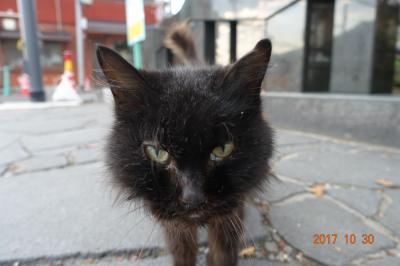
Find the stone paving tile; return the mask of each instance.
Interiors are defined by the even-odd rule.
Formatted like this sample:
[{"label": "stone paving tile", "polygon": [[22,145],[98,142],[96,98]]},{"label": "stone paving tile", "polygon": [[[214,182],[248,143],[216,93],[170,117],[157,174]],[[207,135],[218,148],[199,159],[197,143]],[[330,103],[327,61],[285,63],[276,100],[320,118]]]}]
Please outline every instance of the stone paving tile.
[{"label": "stone paving tile", "polygon": [[366,216],[371,216],[377,213],[381,197],[379,192],[366,189],[360,189],[351,187],[349,188],[332,188],[326,191],[328,194],[341,201],[345,203],[349,206],[357,210]]},{"label": "stone paving tile", "polygon": [[[329,201],[321,198],[309,198],[301,201],[285,204],[272,206],[270,216],[273,225],[284,238],[295,247],[300,250],[306,255],[311,257],[321,262],[331,265],[345,265],[353,259],[368,253],[375,252],[384,248],[394,247],[394,242],[384,235],[367,226],[361,219],[345,211]],[[313,244],[313,235],[322,233],[325,234],[337,233],[338,237],[336,244],[317,245]],[[375,242],[371,245],[361,245],[362,233],[374,234],[375,238]],[[357,237],[357,243],[353,245],[345,243],[344,237],[346,233],[354,233]]]},{"label": "stone paving tile", "polygon": [[255,260],[249,259],[245,259],[247,260],[242,260],[239,262],[239,266],[300,266],[301,264],[295,261],[287,262],[289,263],[265,260],[253,259]]},{"label": "stone paving tile", "polygon": [[1,178],[3,174],[5,174],[8,168],[8,166],[6,165],[0,165],[0,176]]},{"label": "stone paving tile", "polygon": [[25,152],[25,151],[18,142],[13,142],[0,150],[0,165],[4,165],[27,158],[29,154]]},{"label": "stone paving tile", "polygon": [[2,132],[0,132],[0,150],[9,145],[16,140],[17,140],[18,136],[15,134],[8,133]]},{"label": "stone paving tile", "polygon": [[69,146],[76,146],[80,144],[99,142],[104,140],[106,131],[105,129],[91,127],[86,129],[76,130],[45,135],[33,136],[34,135],[26,136],[22,136],[22,141],[30,151],[34,151],[47,149],[51,149]]},{"label": "stone paving tile", "polygon": [[[245,209],[244,221],[245,229],[244,233],[245,243],[240,243],[244,246],[254,245],[255,242],[260,239],[270,239],[271,237],[266,230],[264,225],[262,223],[263,218],[258,210],[252,204],[248,203]],[[198,237],[199,243],[203,244],[207,242],[207,230],[208,229],[204,228],[199,230]]]},{"label": "stone paving tile", "polygon": [[[53,108],[50,112],[46,112],[46,116],[38,117],[38,120],[43,120],[43,118],[49,120],[54,120],[71,121],[75,120],[79,121],[86,118],[95,119],[96,121],[96,125],[106,125],[106,126],[110,125],[113,117],[112,112],[113,110],[111,105],[101,104],[89,104],[87,105],[83,105],[78,107],[66,108]],[[92,124],[89,125],[92,126]]]},{"label": "stone paving tile", "polygon": [[364,264],[366,266],[396,266],[400,265],[400,257],[387,257],[379,259],[369,261]]},{"label": "stone paving tile", "polygon": [[287,160],[277,162],[275,165],[275,171],[279,174],[304,181],[338,183],[363,186],[375,188],[381,188],[374,181],[378,179],[400,180],[400,154],[383,152],[376,150],[369,150],[359,149],[353,146],[328,143],[303,149],[294,157]]},{"label": "stone paving tile", "polygon": [[[0,228],[4,231],[0,240],[0,260],[46,256],[54,256],[77,252],[98,252],[110,250],[138,249],[165,245],[159,226],[154,224],[142,211],[137,211],[130,214],[126,214],[130,209],[126,206],[112,206],[115,194],[112,194],[106,178],[100,174],[104,171],[99,163],[20,175],[13,178],[0,179],[0,213],[7,213],[5,217],[0,220]],[[250,206],[246,210],[246,233],[247,243],[251,244],[253,239],[266,236],[266,232],[261,222],[262,217],[256,209]],[[206,235],[204,231],[200,239],[206,240]]]},{"label": "stone paving tile", "polygon": [[274,151],[272,161],[271,160],[273,167],[275,163],[282,161],[291,160],[295,158],[299,157],[303,150],[305,150],[313,148],[318,147],[319,144],[315,145],[310,143],[306,143],[303,145],[276,145]]},{"label": "stone paving tile", "polygon": [[[86,264],[79,264],[79,265],[84,266],[172,266],[172,258],[169,256],[163,256],[163,257],[143,259],[141,260],[135,260],[135,259],[128,261],[102,261],[97,263],[91,264],[90,263]],[[238,265],[239,266],[297,266],[302,265],[296,261],[292,261],[288,263],[257,259],[240,259]],[[206,266],[205,255],[200,255],[196,266]],[[79,266],[76,264],[67,264],[64,266]]]},{"label": "stone paving tile", "polygon": [[[305,186],[315,182],[327,182],[344,184],[340,188],[328,185],[326,193],[366,215],[373,215],[379,201],[378,192],[356,188],[350,190],[351,185],[384,189],[375,183],[375,179],[387,179],[400,183],[400,154],[362,145],[343,143],[287,130],[278,130],[276,138],[277,148],[275,170],[279,176],[288,177],[281,183],[272,183],[262,199],[282,203],[273,205],[271,216],[272,223],[285,239],[308,255],[329,264],[336,265],[392,245],[392,240],[366,226],[359,217],[349,213],[327,199],[316,199],[310,194],[305,198],[295,196],[292,201],[283,200],[289,196],[306,190]],[[114,197],[104,176],[104,168],[98,164],[88,164],[36,173],[23,174],[10,178],[0,178],[0,212],[5,215],[0,220],[1,235],[0,240],[0,261],[5,259],[63,255],[78,252],[100,252],[114,250],[149,248],[164,245],[163,238],[158,227],[140,211],[128,214],[128,206],[111,206]],[[56,108],[49,110],[0,112],[0,145],[0,174],[7,164],[27,159],[28,154],[17,144],[9,144],[21,136],[25,145],[35,157],[23,161],[34,170],[37,165],[47,164],[57,167],[56,158],[66,155],[76,164],[98,161],[102,142],[112,119],[112,105],[94,104],[70,108]],[[342,243],[331,246],[312,246],[313,233],[333,233],[334,229],[338,233],[350,232],[360,234],[364,232],[374,233],[376,242],[370,246],[347,246]],[[380,221],[394,232],[400,232],[399,223],[400,190],[384,190],[392,200]],[[246,239],[263,237],[272,241],[267,229],[260,222],[262,218],[254,207],[250,206],[246,209]],[[142,260],[140,265],[164,265],[168,257]],[[254,265],[300,265],[296,262],[289,264],[259,260]],[[97,265],[133,265],[112,261],[100,261]],[[371,265],[390,265],[393,261],[388,257],[379,264]],[[252,265],[253,260],[243,260],[240,265]],[[206,241],[206,234],[204,230],[200,235],[201,240]],[[156,229],[148,240],[153,225]],[[290,178],[296,178],[300,183],[292,182]],[[46,157],[54,160],[44,161]],[[11,134],[5,131],[17,132]]]},{"label": "stone paving tile", "polygon": [[262,222],[263,219],[260,213],[253,205],[249,204],[247,204],[245,209],[245,213],[244,220],[245,230],[244,232],[246,241],[246,245],[251,245],[258,239],[268,237],[266,238],[271,238],[268,234],[267,236],[267,231],[265,227]]},{"label": "stone paving tile", "polygon": [[10,111],[3,111],[3,109],[0,113],[0,121],[2,121],[2,124],[10,124],[12,123],[21,121],[26,120],[27,117],[32,117],[32,112],[31,112],[28,110],[14,111],[16,110]]},{"label": "stone paving tile", "polygon": [[100,146],[102,145],[98,144],[93,144],[95,145],[91,148],[86,148],[76,149],[68,153],[68,159],[71,164],[78,164],[90,162],[97,161],[101,160],[102,156],[102,151]]},{"label": "stone paving tile", "polygon": [[321,142],[322,140],[313,136],[308,134],[304,134],[296,132],[285,130],[277,130],[275,133],[275,144],[278,148],[284,145],[298,145],[302,144],[302,145],[306,144],[317,143]]},{"label": "stone paving tile", "polygon": [[387,226],[398,236],[400,236],[400,189],[396,189],[398,190],[386,190],[385,193],[386,194],[390,197],[392,202],[391,203],[388,207],[384,213],[384,216],[380,219],[383,224]]},{"label": "stone paving tile", "polygon": [[105,121],[109,122],[112,117],[112,105],[101,104],[89,104],[71,107],[60,107],[44,109],[20,110],[0,111],[0,121],[4,122],[4,124],[10,124],[21,121],[26,121],[29,117],[29,122],[33,122],[55,120],[59,120],[66,121],[69,123],[75,120],[80,118],[85,117],[99,118],[99,121]]},{"label": "stone paving tile", "polygon": [[35,156],[21,161],[17,161],[17,162],[10,165],[9,170],[6,174],[19,174],[29,172],[39,171],[44,169],[48,169],[62,167],[67,165],[68,163],[65,157],[66,156],[59,156],[61,155],[56,156],[52,155],[44,155],[40,156]]},{"label": "stone paving tile", "polygon": [[12,178],[0,178],[0,212],[3,216],[0,220],[1,235],[0,240],[0,260],[19,259],[44,256],[54,256],[82,252],[99,252],[116,249],[139,249],[143,247],[151,247],[155,245],[163,245],[163,238],[158,227],[140,211],[132,212],[134,206],[130,209],[126,206],[111,206],[115,198],[105,180],[99,173],[102,166],[95,164],[90,164],[85,166],[69,167],[67,171],[62,169],[16,176]]},{"label": "stone paving tile", "polygon": [[129,261],[101,261],[97,263],[71,264],[67,264],[64,266],[171,266],[172,264],[171,258],[168,256],[163,256],[165,257],[152,258],[137,260],[134,259]]},{"label": "stone paving tile", "polygon": [[77,146],[70,146],[57,148],[46,150],[42,150],[34,151],[32,152],[32,156],[51,156],[49,155],[58,156],[66,156],[70,153],[76,150],[81,148],[82,145],[86,145],[85,144],[81,144]]},{"label": "stone paving tile", "polygon": [[37,120],[30,120],[22,121],[0,125],[0,130],[7,132],[11,132],[15,134],[25,134],[23,135],[32,134],[48,134],[54,132],[62,132],[71,130],[75,130],[83,127],[92,125],[96,121],[92,118],[82,117],[77,117],[66,123],[63,119],[57,118],[50,120],[45,119]]},{"label": "stone paving tile", "polygon": [[303,185],[292,182],[271,178],[271,181],[265,184],[264,193],[261,193],[254,198],[258,201],[269,202],[271,202],[278,201],[288,197],[289,196],[298,193],[302,192],[307,191],[306,187]]}]

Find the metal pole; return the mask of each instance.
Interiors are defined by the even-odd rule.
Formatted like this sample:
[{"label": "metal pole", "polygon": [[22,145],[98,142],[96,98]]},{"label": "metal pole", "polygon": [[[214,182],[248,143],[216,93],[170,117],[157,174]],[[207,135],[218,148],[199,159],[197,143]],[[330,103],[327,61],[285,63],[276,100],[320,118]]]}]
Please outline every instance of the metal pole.
[{"label": "metal pole", "polygon": [[42,76],[42,71],[40,63],[40,52],[38,44],[37,29],[36,24],[35,1],[18,0],[18,7],[20,15],[20,24],[22,27],[21,31],[23,39],[25,44],[24,50],[27,50],[24,54],[30,80],[31,87],[30,90],[30,99],[35,102],[42,101],[46,100],[45,94],[43,89]]},{"label": "metal pole", "polygon": [[237,21],[230,21],[230,62],[235,62],[237,59]]},{"label": "metal pole", "polygon": [[83,39],[83,35],[81,23],[82,19],[82,13],[80,0],[75,0],[75,19],[76,39],[76,43],[77,61],[78,83],[78,87],[83,90],[84,82],[84,58]]}]

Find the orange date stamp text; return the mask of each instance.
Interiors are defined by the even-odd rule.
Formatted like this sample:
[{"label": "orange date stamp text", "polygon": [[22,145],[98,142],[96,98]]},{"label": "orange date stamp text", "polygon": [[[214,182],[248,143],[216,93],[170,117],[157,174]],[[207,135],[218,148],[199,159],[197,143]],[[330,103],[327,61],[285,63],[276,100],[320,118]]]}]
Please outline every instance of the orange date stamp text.
[{"label": "orange date stamp text", "polygon": [[375,242],[375,238],[374,234],[369,233],[365,233],[357,235],[358,234],[352,233],[347,233],[342,235],[335,233],[317,233],[313,235],[313,244],[316,245],[334,245],[340,242],[340,241],[346,244],[350,245],[354,245],[360,243],[364,245],[371,245]]}]

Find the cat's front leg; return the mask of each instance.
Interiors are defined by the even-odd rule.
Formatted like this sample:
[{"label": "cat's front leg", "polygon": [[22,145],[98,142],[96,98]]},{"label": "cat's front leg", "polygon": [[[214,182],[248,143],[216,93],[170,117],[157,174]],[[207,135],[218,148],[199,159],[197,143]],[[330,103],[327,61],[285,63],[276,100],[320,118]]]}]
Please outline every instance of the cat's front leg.
[{"label": "cat's front leg", "polygon": [[177,223],[167,223],[163,225],[166,238],[167,245],[169,250],[172,255],[173,259],[173,266],[195,266],[196,262],[197,250],[197,227],[194,225],[184,225]]},{"label": "cat's front leg", "polygon": [[231,215],[213,220],[209,225],[208,241],[209,245],[209,253],[207,257],[207,262],[208,266],[236,266],[238,258],[238,249],[243,238],[243,207],[240,207],[238,210],[234,211]]}]

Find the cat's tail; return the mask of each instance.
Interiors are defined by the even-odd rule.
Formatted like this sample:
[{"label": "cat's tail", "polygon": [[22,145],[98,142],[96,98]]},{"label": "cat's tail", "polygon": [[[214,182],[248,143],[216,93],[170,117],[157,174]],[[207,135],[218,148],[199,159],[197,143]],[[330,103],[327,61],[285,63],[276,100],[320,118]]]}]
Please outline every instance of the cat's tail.
[{"label": "cat's tail", "polygon": [[180,62],[186,65],[191,65],[199,63],[197,56],[197,54],[193,37],[189,31],[189,21],[187,20],[183,22],[179,22],[172,24],[166,34],[164,41],[164,46],[170,49],[174,55],[178,60]]}]

